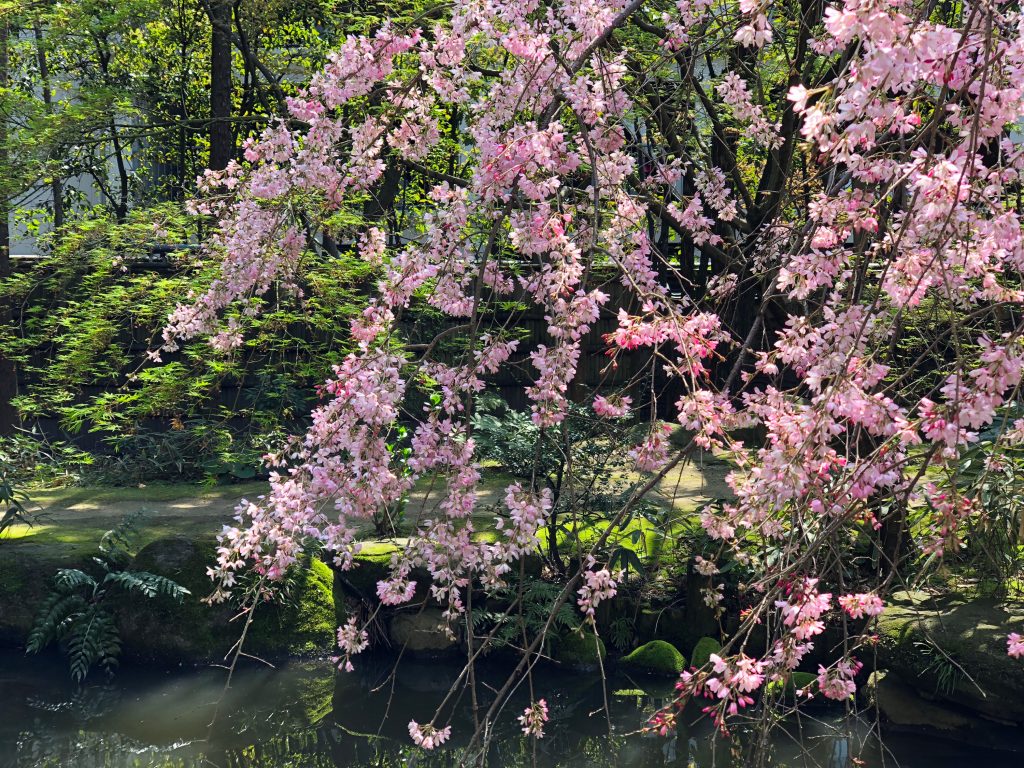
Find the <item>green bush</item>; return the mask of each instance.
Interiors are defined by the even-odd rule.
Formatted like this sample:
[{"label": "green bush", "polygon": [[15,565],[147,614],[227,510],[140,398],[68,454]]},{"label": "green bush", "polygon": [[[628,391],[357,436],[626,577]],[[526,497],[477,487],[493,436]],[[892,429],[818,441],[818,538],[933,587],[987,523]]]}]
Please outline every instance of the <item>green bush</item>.
[{"label": "green bush", "polygon": [[14,322],[0,332],[0,354],[16,362],[26,383],[15,402],[26,424],[53,417],[73,439],[88,432],[95,461],[82,467],[88,481],[128,485],[164,479],[250,479],[263,469],[261,457],[287,433],[301,431],[316,400],[316,387],[331,375],[331,368],[350,350],[349,321],[362,307],[371,284],[371,268],[352,254],[305,253],[297,280],[304,294],[301,298],[278,287],[251,300],[253,312],[230,310],[223,321],[237,323],[244,336],[241,346],[228,353],[217,353],[201,338],[153,361],[147,353],[159,348],[168,314],[191,292],[201,292],[220,274],[217,259],[188,248],[169,255],[169,262],[156,270],[146,263],[157,229],[162,243],[189,243],[195,240],[195,222],[173,203],[133,210],[123,222],[101,208],[74,222],[46,244],[46,259],[0,282],[0,302],[18,309]]}]

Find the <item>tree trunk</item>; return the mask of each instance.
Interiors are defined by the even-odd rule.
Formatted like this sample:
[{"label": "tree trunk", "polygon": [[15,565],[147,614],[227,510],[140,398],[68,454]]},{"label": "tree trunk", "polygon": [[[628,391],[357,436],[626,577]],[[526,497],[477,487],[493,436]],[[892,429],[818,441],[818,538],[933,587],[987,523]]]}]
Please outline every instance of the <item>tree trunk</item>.
[{"label": "tree trunk", "polygon": [[[17,394],[17,372],[13,361],[6,358],[0,352],[0,435],[12,434],[20,422],[12,401]],[[5,195],[0,201],[0,280],[8,277],[11,273],[9,216],[10,216],[10,201]],[[6,89],[9,85],[9,41],[10,29],[7,20],[0,20],[0,89]],[[0,120],[0,168],[6,168],[9,162],[7,124]],[[0,324],[9,324],[12,318],[10,305],[0,299]]]},{"label": "tree trunk", "polygon": [[[53,99],[46,53],[43,44],[43,37],[41,28],[37,22],[33,28],[36,47],[36,53],[40,76],[41,86],[41,94],[47,116],[53,115]],[[50,183],[52,198],[53,224],[55,230],[60,230],[64,222],[63,193],[63,185],[59,173],[54,172]]]},{"label": "tree trunk", "polygon": [[208,165],[212,170],[223,170],[234,155],[233,136],[231,125],[232,87],[232,43],[231,34],[233,7],[231,0],[208,0],[207,9],[212,29],[211,46],[210,92],[210,124],[209,135],[210,145]]}]

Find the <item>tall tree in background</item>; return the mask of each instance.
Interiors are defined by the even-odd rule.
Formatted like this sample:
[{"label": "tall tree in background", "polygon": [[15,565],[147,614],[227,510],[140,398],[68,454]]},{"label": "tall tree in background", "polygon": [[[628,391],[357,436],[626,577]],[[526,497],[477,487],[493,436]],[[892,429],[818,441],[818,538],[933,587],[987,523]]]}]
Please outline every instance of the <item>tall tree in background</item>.
[{"label": "tall tree in background", "polygon": [[[137,420],[180,416],[198,442],[210,447],[209,429],[221,430],[224,413],[215,407],[217,386],[226,377],[245,380],[246,392],[267,392],[259,383],[277,376],[287,400],[323,378],[324,355],[303,352],[283,374],[280,361],[264,355],[277,344],[269,330],[256,355],[227,365],[204,357],[175,378],[196,386],[163,387],[152,378],[134,376],[146,360],[126,328],[157,333],[169,310],[168,286],[178,280],[204,281],[195,270],[161,280],[155,274],[121,270],[124,261],[145,253],[154,242],[181,243],[196,238],[196,227],[180,203],[194,194],[196,180],[209,161],[211,124],[221,135],[219,165],[228,163],[240,141],[258,134],[298,87],[294,80],[319,68],[341,33],[380,25],[384,11],[338,12],[334,0],[266,0],[216,7],[230,28],[217,38],[219,66],[215,85],[223,107],[216,122],[211,114],[211,5],[205,0],[79,0],[72,4],[0,0],[0,11],[16,31],[9,39],[8,89],[2,101],[4,139],[0,161],[0,200],[7,206],[12,240],[44,258],[31,263],[19,261],[9,279],[0,279],[0,298],[15,314],[0,326],[0,352],[18,366],[19,387],[14,398],[13,374],[5,377],[22,423],[58,439],[88,431],[113,441],[122,434],[141,434]],[[337,260],[317,262],[310,294],[323,297],[329,332],[309,341],[318,351],[346,337],[334,313],[344,316],[350,305],[344,297],[359,281]],[[254,444],[290,414],[306,413],[306,406],[265,407],[267,397],[258,394],[261,416],[250,420]],[[247,455],[244,441],[232,439],[231,455]],[[189,451],[200,465],[207,451]],[[401,14],[391,5],[385,11],[394,20]],[[167,439],[157,427],[154,441]]]},{"label": "tall tree in background", "polygon": [[[37,20],[33,25],[33,36],[35,41],[36,55],[39,77],[40,94],[44,105],[45,113],[48,118],[52,116],[54,111],[53,95],[46,49],[42,29]],[[64,220],[63,183],[59,168],[55,168],[49,182],[51,191],[52,203],[52,223],[55,230],[59,230],[63,226]]]},{"label": "tall tree in background", "polygon": [[[13,399],[17,393],[17,375],[13,362],[0,353],[0,434],[9,434],[18,423],[17,413],[13,405]],[[9,225],[10,205],[7,196],[3,194],[0,198],[0,281],[11,274],[10,247],[11,242]],[[9,19],[5,16],[0,19],[0,103],[6,104],[6,96],[9,89],[9,52],[10,32]],[[8,147],[7,114],[0,114],[0,168],[4,168],[8,163]],[[3,301],[0,305],[0,324],[7,325],[10,321],[10,307]]]},{"label": "tall tree in background", "polygon": [[207,7],[211,28],[209,162],[210,169],[219,170],[225,168],[233,155],[234,145],[231,121],[232,91],[232,31],[233,3],[229,0],[209,0]]}]

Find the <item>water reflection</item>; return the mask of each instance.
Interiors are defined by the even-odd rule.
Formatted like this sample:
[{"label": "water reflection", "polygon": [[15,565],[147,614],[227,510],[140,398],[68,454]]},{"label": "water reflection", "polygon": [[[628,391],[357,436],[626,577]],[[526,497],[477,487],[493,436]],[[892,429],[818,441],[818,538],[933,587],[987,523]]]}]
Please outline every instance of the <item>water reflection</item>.
[{"label": "water reflection", "polygon": [[[113,685],[94,685],[75,693],[65,680],[63,666],[27,662],[17,655],[0,657],[0,707],[0,765],[21,768],[72,766],[79,768],[188,768],[393,767],[438,768],[460,765],[473,720],[467,696],[454,704],[452,748],[426,754],[410,745],[406,728],[410,719],[428,720],[460,669],[456,663],[406,660],[394,675],[391,659],[365,660],[356,673],[335,676],[328,663],[292,664],[283,669],[242,669],[221,705],[215,726],[208,728],[223,690],[224,671],[215,669],[158,673],[151,670],[124,670]],[[526,691],[520,691],[507,706],[488,753],[489,765],[502,768],[539,767],[648,768],[663,766],[710,768],[748,764],[738,740],[717,739],[697,712],[689,713],[679,733],[672,739],[639,736],[635,731],[672,695],[672,684],[618,676],[609,681],[610,711],[604,712],[600,680],[546,669],[535,680],[537,695],[547,697],[552,715],[544,740],[524,739],[513,719],[526,703]],[[775,732],[766,765],[832,768],[903,766],[910,768],[941,768],[971,764],[986,768],[1020,765],[1020,756],[980,755],[977,751],[906,734],[885,740],[892,753],[884,758],[865,723],[843,719],[839,713],[817,712],[791,719]],[[489,705],[486,687],[502,680],[501,667],[480,669],[482,706]]]}]

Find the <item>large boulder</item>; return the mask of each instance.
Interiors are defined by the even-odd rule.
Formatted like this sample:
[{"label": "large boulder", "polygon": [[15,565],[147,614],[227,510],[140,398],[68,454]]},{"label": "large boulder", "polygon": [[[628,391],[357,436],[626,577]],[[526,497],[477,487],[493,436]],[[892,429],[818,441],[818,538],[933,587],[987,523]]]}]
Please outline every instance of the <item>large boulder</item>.
[{"label": "large boulder", "polygon": [[392,618],[390,624],[390,640],[395,647],[417,656],[445,654],[457,650],[457,638],[444,617],[441,609],[428,607],[415,612],[409,611],[398,612]]},{"label": "large boulder", "polygon": [[52,590],[54,575],[58,569],[72,567],[89,570],[90,563],[88,559],[69,561],[43,556],[36,552],[24,553],[16,551],[12,552],[10,547],[4,548],[4,542],[0,542],[0,647],[11,646],[22,649],[33,626],[40,608]]},{"label": "large boulder", "polygon": [[[125,652],[131,656],[159,662],[192,663],[223,659],[241,634],[244,618],[233,619],[239,611],[230,604],[210,605],[204,601],[213,587],[206,570],[215,560],[216,541],[211,537],[175,535],[159,539],[144,547],[135,558],[131,568],[166,576],[187,588],[192,593],[180,602],[162,597],[147,599],[134,597],[125,601],[120,610],[120,625]],[[333,650],[337,625],[344,619],[335,608],[332,570],[316,558],[307,558],[285,584],[281,601],[258,604],[244,646],[244,652],[266,658],[325,655]]]},{"label": "large boulder", "polygon": [[859,693],[867,705],[876,707],[886,730],[907,731],[919,738],[930,732],[943,740],[960,742],[971,745],[983,745],[987,751],[1024,752],[1024,733],[1020,728],[993,722],[966,709],[942,702],[925,699],[911,686],[895,675],[881,670],[872,673]]},{"label": "large boulder", "polygon": [[397,555],[400,551],[397,545],[387,542],[368,542],[363,544],[360,551],[354,556],[352,567],[348,570],[337,572],[336,576],[338,584],[344,592],[368,605],[379,602],[377,595],[377,582],[390,578],[392,557]]},{"label": "large boulder", "polygon": [[928,728],[945,731],[951,731],[970,727],[972,719],[959,712],[924,699],[912,688],[894,675],[881,671],[872,672],[861,692],[868,705],[876,707],[887,723],[893,726],[911,728]]},{"label": "large boulder", "polygon": [[921,592],[902,592],[894,594],[879,621],[878,667],[887,669],[924,696],[966,708],[991,719],[1013,723],[1024,723],[1024,663],[1007,655],[1006,635],[1024,626],[1024,605],[988,598],[970,598],[958,595],[936,596]]},{"label": "large boulder", "polygon": [[[374,606],[380,603],[377,591],[378,582],[390,579],[392,574],[392,560],[400,556],[403,548],[407,546],[409,540],[405,538],[399,538],[389,541],[369,541],[361,543],[359,552],[354,555],[351,569],[336,572],[335,577],[339,593],[349,598],[354,598],[367,606]],[[426,601],[436,608],[439,604],[432,597],[431,586],[432,582],[430,574],[425,568],[417,567],[410,572],[409,576],[417,585],[412,601],[417,604]]]},{"label": "large boulder", "polygon": [[663,640],[670,643],[679,648],[691,647],[696,639],[693,635],[694,631],[689,623],[685,609],[673,607],[661,607],[659,608],[645,608],[636,613],[635,624],[636,635],[639,641],[656,640]]}]

